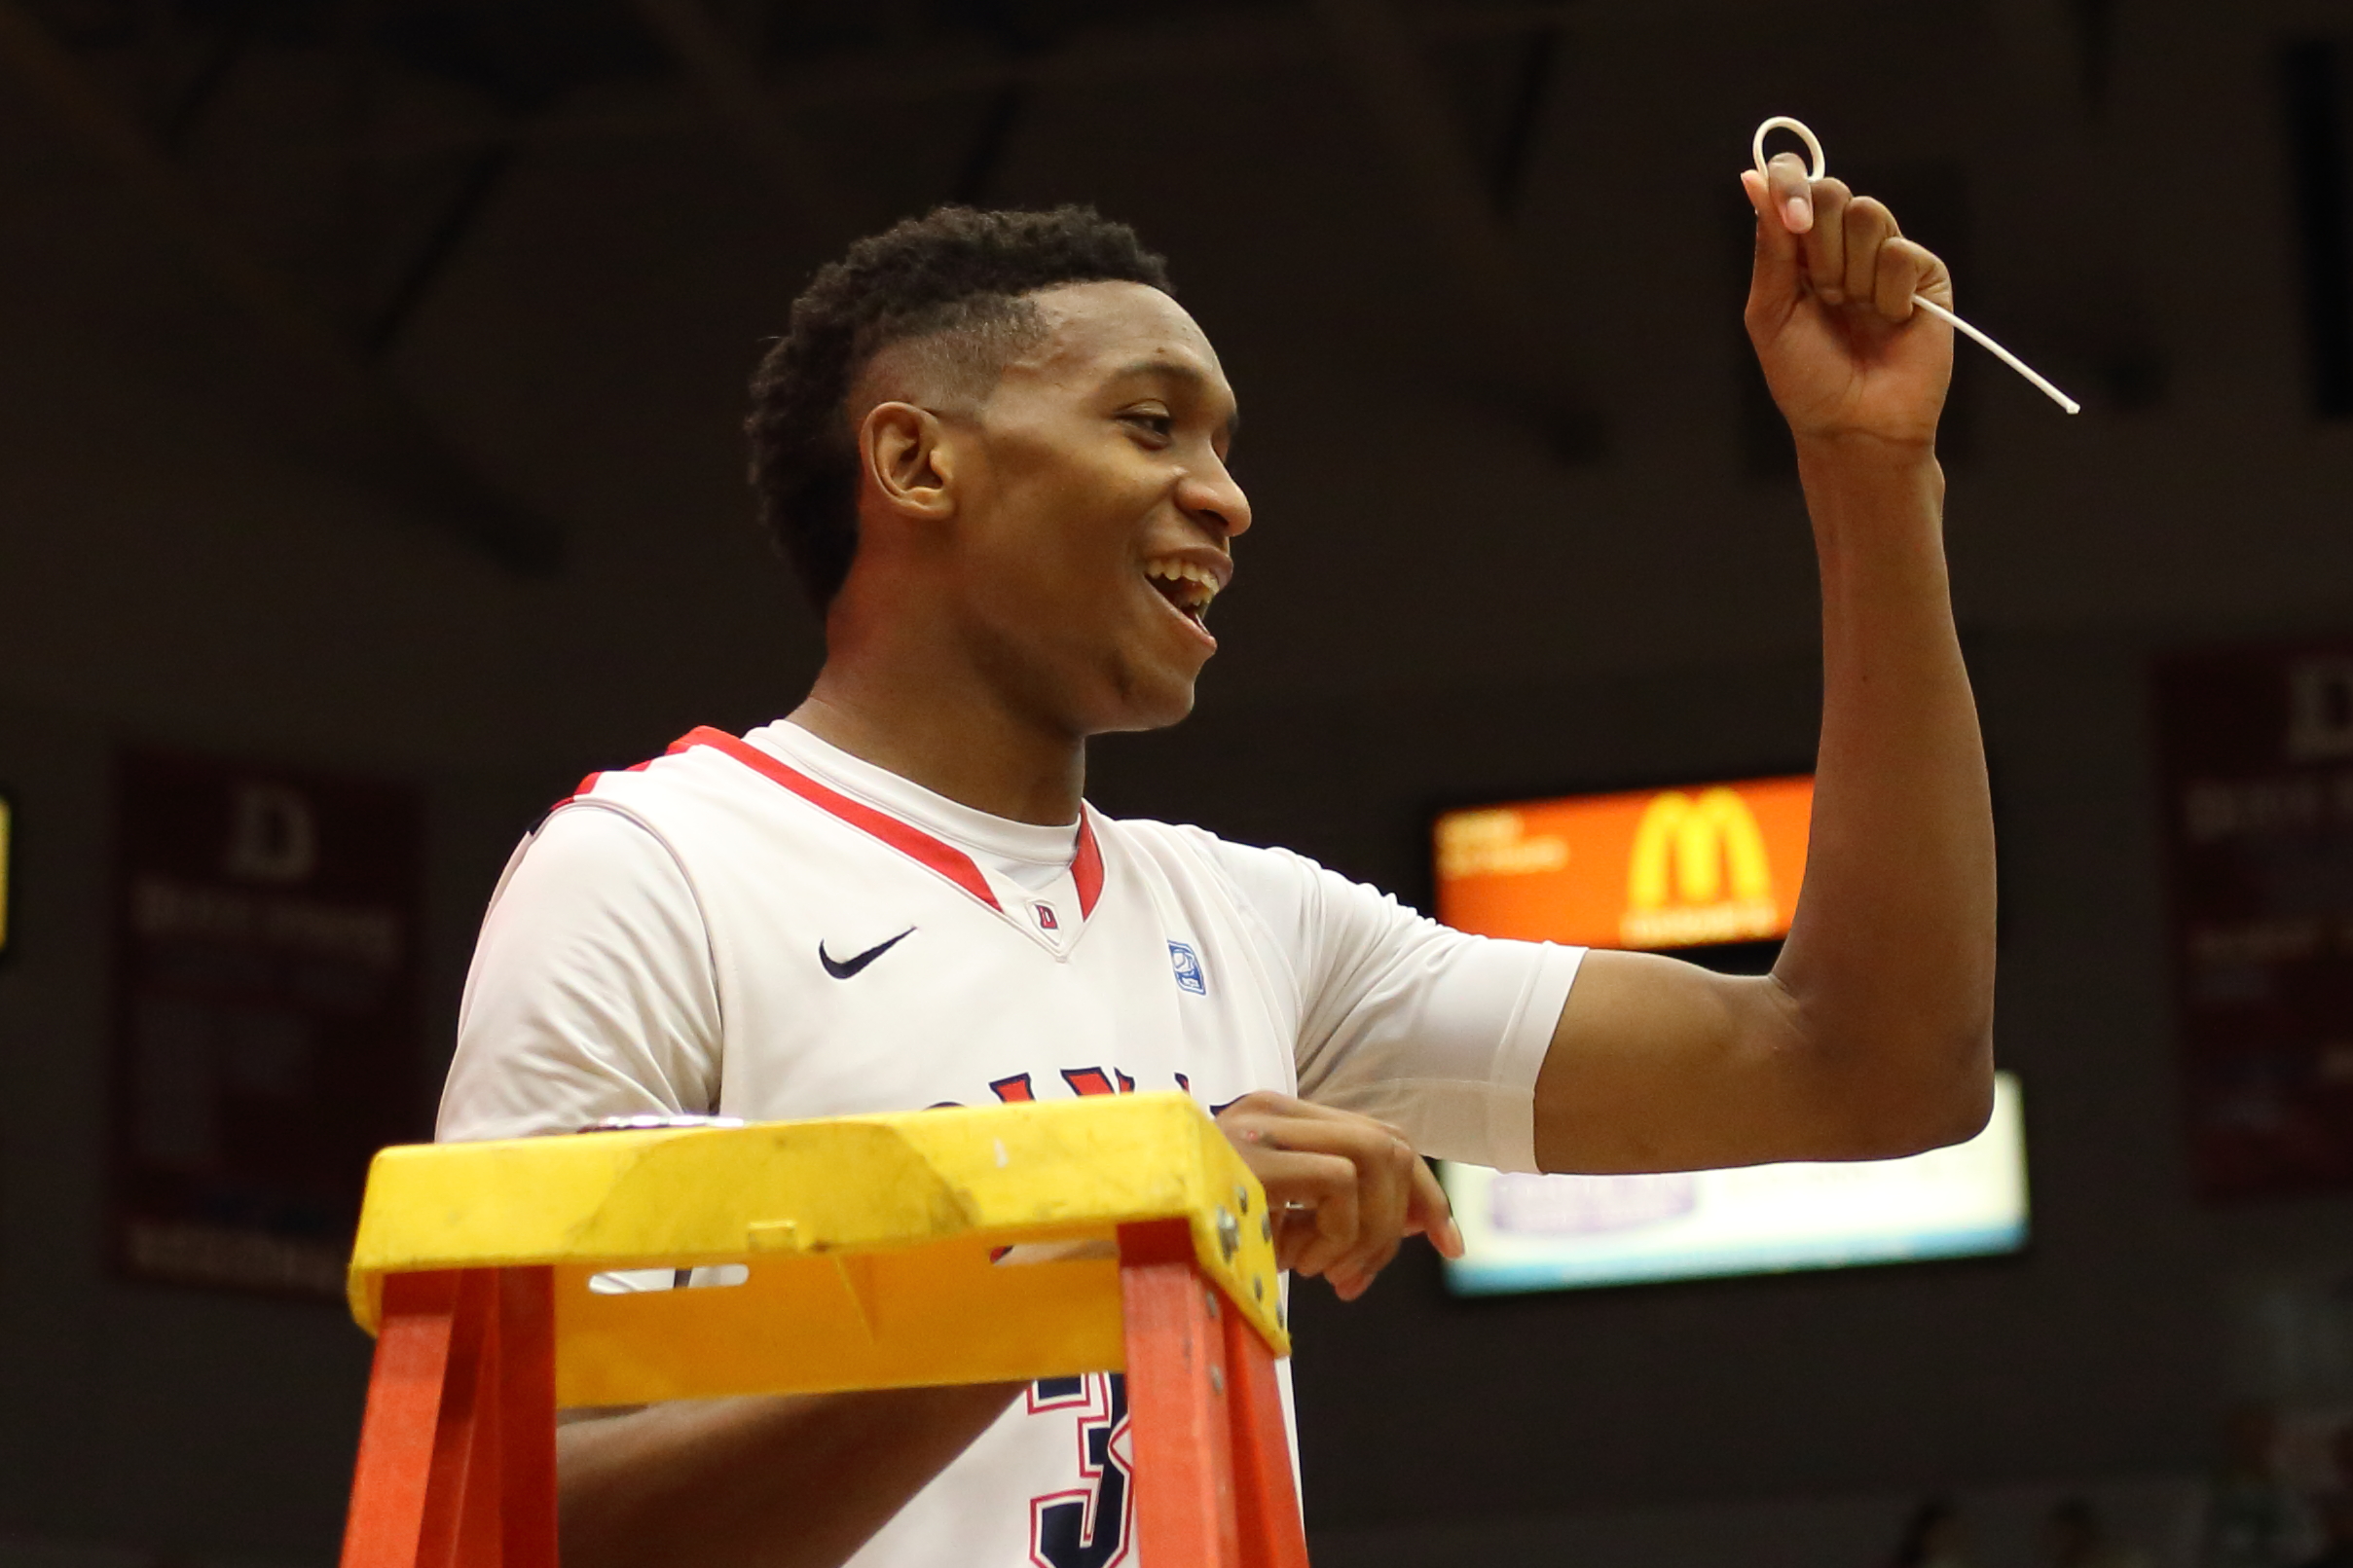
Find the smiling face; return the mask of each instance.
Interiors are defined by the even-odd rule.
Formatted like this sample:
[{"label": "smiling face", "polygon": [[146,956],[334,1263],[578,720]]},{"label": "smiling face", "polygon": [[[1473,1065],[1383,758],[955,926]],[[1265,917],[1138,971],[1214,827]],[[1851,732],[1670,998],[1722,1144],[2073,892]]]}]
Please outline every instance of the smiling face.
[{"label": "smiling face", "polygon": [[1236,401],[1205,335],[1170,296],[1139,283],[1102,282],[1059,287],[1031,296],[1044,331],[1005,366],[992,390],[972,409],[945,417],[941,447],[954,498],[943,606],[973,661],[1010,704],[1038,721],[1076,736],[1163,726],[1191,711],[1195,678],[1217,645],[1204,625],[1208,607],[1232,575],[1231,542],[1250,526],[1249,503],[1228,469]]}]

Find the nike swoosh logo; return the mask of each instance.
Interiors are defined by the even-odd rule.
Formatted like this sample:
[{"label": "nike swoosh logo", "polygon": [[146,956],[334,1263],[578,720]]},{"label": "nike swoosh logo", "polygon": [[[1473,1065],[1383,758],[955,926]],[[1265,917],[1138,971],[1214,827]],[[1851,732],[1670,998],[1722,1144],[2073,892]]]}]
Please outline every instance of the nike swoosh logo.
[{"label": "nike swoosh logo", "polygon": [[846,980],[855,977],[877,959],[916,930],[911,927],[897,935],[846,960],[838,961],[828,955],[821,938],[819,956],[824,968],[830,976],[838,980]]}]

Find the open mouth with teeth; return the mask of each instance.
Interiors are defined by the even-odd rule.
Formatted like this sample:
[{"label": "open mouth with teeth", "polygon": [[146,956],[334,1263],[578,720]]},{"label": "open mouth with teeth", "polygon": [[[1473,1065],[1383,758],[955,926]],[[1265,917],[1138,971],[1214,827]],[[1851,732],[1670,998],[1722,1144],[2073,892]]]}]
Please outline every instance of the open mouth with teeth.
[{"label": "open mouth with teeth", "polygon": [[1221,589],[1217,576],[1208,568],[1173,558],[1158,558],[1146,563],[1144,570],[1148,582],[1180,612],[1198,625],[1205,626],[1206,609]]}]

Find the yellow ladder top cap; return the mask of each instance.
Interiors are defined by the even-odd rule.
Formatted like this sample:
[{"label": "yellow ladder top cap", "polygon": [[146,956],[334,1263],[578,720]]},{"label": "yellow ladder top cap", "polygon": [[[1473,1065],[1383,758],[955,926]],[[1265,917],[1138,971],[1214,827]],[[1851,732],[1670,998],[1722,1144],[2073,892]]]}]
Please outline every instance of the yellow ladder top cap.
[{"label": "yellow ladder top cap", "polygon": [[[901,1268],[932,1258],[969,1273],[1001,1247],[1114,1238],[1120,1224],[1186,1220],[1199,1263],[1280,1356],[1288,1352],[1265,1192],[1211,1117],[1188,1096],[1172,1092],[720,1127],[669,1128],[386,1149],[374,1159],[348,1280],[353,1316],[372,1333],[381,1325],[383,1277],[399,1271],[556,1264],[560,1280],[603,1271],[751,1264],[830,1258],[846,1279],[862,1261],[899,1258]],[[736,1293],[694,1289],[662,1295],[712,1298]],[[993,1275],[1029,1275],[1037,1270],[1006,1266]]]}]

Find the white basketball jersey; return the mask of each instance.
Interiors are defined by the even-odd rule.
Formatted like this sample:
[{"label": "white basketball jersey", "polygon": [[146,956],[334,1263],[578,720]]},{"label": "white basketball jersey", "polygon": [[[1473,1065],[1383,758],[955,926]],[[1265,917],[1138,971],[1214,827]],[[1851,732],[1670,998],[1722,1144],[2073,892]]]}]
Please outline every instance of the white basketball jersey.
[{"label": "white basketball jersey", "polygon": [[[1426,1153],[1531,1170],[1533,1081],[1581,955],[1576,950],[1464,937],[1288,852],[1245,849],[1195,829],[1107,819],[1085,807],[1076,826],[1037,827],[973,812],[778,722],[740,738],[699,729],[649,765],[594,776],[519,848],[492,900],[470,976],[439,1129],[444,1140],[571,1130],[603,1116],[662,1112],[781,1119],[1179,1088],[1214,1111],[1258,1088],[1297,1094],[1398,1122]],[[853,1559],[859,1568],[1097,1568],[1136,1563],[1123,1379],[1103,1374],[1038,1384]]]}]

